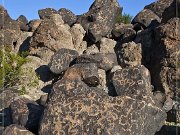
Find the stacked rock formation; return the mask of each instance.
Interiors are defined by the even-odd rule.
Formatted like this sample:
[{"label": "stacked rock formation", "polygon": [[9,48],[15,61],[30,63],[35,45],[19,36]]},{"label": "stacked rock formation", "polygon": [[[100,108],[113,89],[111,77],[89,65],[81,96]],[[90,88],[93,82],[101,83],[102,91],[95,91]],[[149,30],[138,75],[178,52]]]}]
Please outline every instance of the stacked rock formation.
[{"label": "stacked rock formation", "polygon": [[[7,48],[14,53],[23,53],[23,51],[29,51],[28,57],[33,61],[26,64],[23,68],[28,76],[20,79],[21,81],[16,88],[4,88],[0,96],[1,107],[0,114],[2,122],[0,126],[0,132],[4,135],[30,135],[34,134],[45,135],[78,135],[80,134],[87,135],[163,135],[167,131],[168,135],[176,131],[171,132],[165,122],[175,122],[176,124],[180,122],[180,59],[180,38],[179,28],[180,24],[180,0],[160,0],[144,7],[142,11],[135,16],[130,24],[117,23],[118,16],[121,15],[122,9],[117,0],[95,0],[87,13],[77,16],[69,10],[64,8],[57,10],[49,8],[39,10],[39,19],[28,21],[25,16],[21,15],[17,20],[13,20],[8,14],[4,7],[0,6],[0,45]],[[27,95],[19,96],[18,89],[22,84],[27,84],[37,74],[39,75],[38,86],[29,88]],[[28,74],[28,67],[32,67],[32,71]]]}]

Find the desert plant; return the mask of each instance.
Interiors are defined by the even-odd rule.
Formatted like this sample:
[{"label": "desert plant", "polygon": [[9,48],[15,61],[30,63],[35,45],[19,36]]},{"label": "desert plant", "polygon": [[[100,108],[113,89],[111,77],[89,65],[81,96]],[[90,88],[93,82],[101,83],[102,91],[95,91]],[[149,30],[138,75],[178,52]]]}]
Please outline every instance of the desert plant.
[{"label": "desert plant", "polygon": [[[1,88],[5,87],[3,88],[11,87],[17,85],[19,80],[19,76],[21,75],[21,66],[29,61],[27,58],[18,54],[13,53],[9,51],[7,51],[3,52],[1,48],[0,53],[0,88]],[[24,54],[26,54],[25,52]]]},{"label": "desert plant", "polygon": [[133,16],[132,16],[129,14],[124,13],[123,15],[119,15],[117,21],[118,23],[122,23],[127,24],[131,23]]}]

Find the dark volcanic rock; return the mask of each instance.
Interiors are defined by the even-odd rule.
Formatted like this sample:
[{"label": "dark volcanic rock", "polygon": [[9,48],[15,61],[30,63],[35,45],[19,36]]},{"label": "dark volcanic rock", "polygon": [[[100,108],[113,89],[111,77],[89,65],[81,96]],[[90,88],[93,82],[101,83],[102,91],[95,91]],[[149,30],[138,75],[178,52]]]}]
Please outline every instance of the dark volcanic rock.
[{"label": "dark volcanic rock", "polygon": [[78,53],[77,51],[63,48],[61,49],[54,54],[51,59],[49,65],[50,70],[54,73],[56,74],[60,74],[61,72],[66,70],[70,65],[71,62],[77,57],[78,57]]},{"label": "dark volcanic rock", "polygon": [[156,131],[160,129],[165,119],[166,115],[163,111],[152,104],[142,100],[137,100],[126,96],[124,97],[111,97],[106,94],[101,90],[89,88],[86,84],[79,80],[63,80],[65,79],[59,81],[54,85],[50,100],[44,112],[44,115],[42,119],[40,128],[39,135],[44,135],[49,134],[53,135],[58,134],[63,134],[67,135],[72,134],[76,135],[81,134],[85,134],[92,135],[96,134],[111,135],[142,135],[146,134],[153,135]]},{"label": "dark volcanic rock", "polygon": [[23,15],[20,15],[16,21],[18,21],[19,25],[20,25],[20,29],[23,31],[28,31],[29,29],[28,25],[27,27],[28,22],[27,18]]},{"label": "dark volcanic rock", "polygon": [[116,23],[115,26],[112,31],[113,38],[117,40],[124,34],[125,34],[126,30],[128,29],[132,29],[133,27],[133,25],[131,24],[125,24],[121,23],[121,24]]},{"label": "dark volcanic rock", "polygon": [[15,89],[11,88],[6,88],[8,89],[4,89],[2,93],[0,95],[0,123],[1,121],[0,125],[4,126],[8,126],[8,125],[12,124],[11,113],[9,107],[9,106],[11,103],[12,102],[13,102],[15,98],[19,96],[18,93],[19,92]]},{"label": "dark volcanic rock", "polygon": [[165,9],[165,10],[162,15],[162,22],[164,23],[171,19],[171,18],[175,17],[179,17],[180,19],[180,0],[173,0],[173,1],[169,7]]},{"label": "dark volcanic rock", "polygon": [[133,42],[128,42],[130,43],[125,43],[120,46],[120,47],[116,49],[117,58],[119,63],[122,67],[129,66],[134,66],[141,65],[142,55],[142,53],[141,44],[137,44]]},{"label": "dark volcanic rock", "polygon": [[98,69],[96,64],[94,63],[83,63],[79,64],[76,64],[69,68],[65,73],[63,77],[65,79],[71,80],[76,79],[80,79],[85,82],[88,86],[90,86],[94,87],[98,85],[99,83]]},{"label": "dark volcanic rock", "polygon": [[34,32],[38,27],[40,24],[42,20],[38,19],[34,19],[36,20],[32,20],[28,23],[29,29],[30,32]]},{"label": "dark volcanic rock", "polygon": [[146,28],[146,27],[150,26],[151,23],[155,22],[159,22],[160,24],[161,19],[154,13],[150,10],[146,9],[143,10],[135,16],[133,20],[132,19],[132,24],[134,24],[138,23],[142,25],[142,26]]},{"label": "dark volcanic rock", "polygon": [[144,7],[146,8],[144,9],[148,9],[152,11],[156,14],[161,18],[162,18],[162,14],[167,7],[169,7],[173,0],[159,0],[157,1],[152,3]]},{"label": "dark volcanic rock", "polygon": [[142,61],[143,65],[147,66],[145,67],[150,67],[151,60],[151,56],[153,51],[153,47],[155,43],[154,38],[154,36],[153,29],[149,28],[138,32],[136,37],[134,41],[136,44],[141,43],[142,57]]},{"label": "dark volcanic rock", "polygon": [[30,54],[33,55],[40,57],[43,60],[49,62],[50,59],[53,54],[61,48],[75,49],[74,48],[73,42],[72,40],[72,36],[70,32],[70,26],[64,24],[64,22],[59,14],[54,14],[49,16],[51,18],[49,19],[43,19],[41,23],[37,29],[34,33],[31,39],[30,44]]},{"label": "dark volcanic rock", "polygon": [[127,96],[138,99],[142,99],[145,96],[152,96],[152,93],[150,75],[149,71],[145,67],[141,65],[141,66],[126,68],[121,69],[116,71],[115,72],[112,79],[113,80],[113,84],[118,95],[121,96]]},{"label": "dark volcanic rock", "polygon": [[114,24],[117,22],[117,18],[121,13],[122,10],[119,5],[117,1],[118,0],[96,0],[91,6],[88,12],[80,16],[79,17],[77,22],[81,24],[87,32],[87,34],[90,40],[94,42],[96,42],[100,40],[101,38],[105,36],[109,33],[110,33],[113,28]]},{"label": "dark volcanic rock", "polygon": [[176,31],[179,30],[180,19],[178,18],[171,18],[166,24],[162,24],[158,27],[155,30],[155,40],[156,46],[154,47],[154,51],[152,56],[151,68],[152,82],[155,87],[156,90],[164,91],[166,94],[176,92],[177,96],[178,95],[180,94],[180,86],[177,85],[177,81],[178,83],[180,80],[179,76],[180,72],[179,64],[177,62],[179,61],[180,55],[180,45],[179,47],[180,40],[180,36],[179,32]]},{"label": "dark volcanic rock", "polygon": [[124,43],[129,43],[127,42],[133,41],[136,36],[136,31],[134,30],[135,29],[129,28],[125,30],[125,32],[119,40],[119,41],[121,44]]},{"label": "dark volcanic rock", "polygon": [[40,19],[43,19],[51,17],[50,16],[50,15],[55,14],[57,14],[59,12],[54,9],[50,8],[46,8],[44,9],[38,10],[38,12]]},{"label": "dark volcanic rock", "polygon": [[12,115],[13,124],[17,124],[25,127],[29,130],[35,133],[38,131],[39,122],[41,117],[42,111],[43,113],[43,108],[40,106],[35,102],[28,99],[24,97],[20,98],[19,98],[15,100],[15,101],[11,103],[10,107]]},{"label": "dark volcanic rock", "polygon": [[62,17],[62,18],[66,24],[67,23],[70,27],[71,26],[76,23],[77,19],[77,17],[74,13],[67,9],[63,8],[62,8],[58,10],[58,12]]},{"label": "dark volcanic rock", "polygon": [[22,127],[18,125],[12,124],[14,125],[11,125],[5,128],[5,129],[2,135],[35,135],[29,131],[23,127]]},{"label": "dark volcanic rock", "polygon": [[115,53],[95,53],[97,54],[87,55],[80,55],[78,58],[77,56],[76,63],[96,63],[96,65],[99,66],[97,67],[106,71],[110,70],[112,67],[118,65],[117,58]]},{"label": "dark volcanic rock", "polygon": [[6,10],[5,11],[4,7],[0,6],[0,33],[3,33],[1,34],[0,35],[0,47],[3,46],[4,46],[6,50],[7,49],[11,51],[15,48],[16,44],[17,41],[19,37],[21,32],[20,29],[18,22],[12,19],[11,18],[8,14]]},{"label": "dark volcanic rock", "polygon": [[180,127],[178,126],[169,125],[168,127],[168,125],[164,125],[159,132],[158,132],[154,135],[179,135],[180,131]]}]

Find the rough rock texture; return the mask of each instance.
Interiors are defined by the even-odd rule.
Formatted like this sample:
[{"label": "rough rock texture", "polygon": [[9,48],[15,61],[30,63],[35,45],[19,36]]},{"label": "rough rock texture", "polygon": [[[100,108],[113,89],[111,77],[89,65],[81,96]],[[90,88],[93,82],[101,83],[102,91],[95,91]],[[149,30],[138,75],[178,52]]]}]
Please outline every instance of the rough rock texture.
[{"label": "rough rock texture", "polygon": [[72,35],[72,39],[74,46],[75,50],[80,54],[82,54],[87,47],[85,46],[87,45],[83,45],[82,41],[83,43],[83,39],[84,37],[86,32],[80,24],[77,24],[73,25],[70,31]]},{"label": "rough rock texture", "polygon": [[153,51],[154,47],[153,47],[155,43],[154,38],[154,34],[153,29],[149,28],[138,32],[136,37],[134,41],[136,44],[140,43],[141,45],[141,49],[142,53],[141,51],[142,59],[142,64],[149,68],[150,68],[151,59],[152,55],[151,57]]},{"label": "rough rock texture", "polygon": [[29,29],[28,25],[27,27],[28,22],[27,18],[23,15],[20,15],[16,21],[18,21],[19,25],[20,25],[20,29],[23,31],[28,31]]},{"label": "rough rock texture", "polygon": [[116,51],[117,55],[119,64],[123,67],[128,66],[134,66],[141,65],[142,53],[141,44],[137,44],[133,42],[128,42],[130,43],[125,43],[121,45],[119,49],[117,49],[117,53]]},{"label": "rough rock texture", "polygon": [[27,57],[30,61],[22,66],[22,75],[18,78],[20,78],[20,81],[18,85],[19,90],[22,90],[22,88],[25,88],[26,92],[27,95],[31,97],[34,101],[38,100],[41,96],[41,95],[45,95],[48,91],[50,91],[48,87],[45,86],[52,84],[52,80],[54,76],[50,71],[48,67],[46,62],[45,62],[39,58],[34,56],[29,56]]},{"label": "rough rock texture", "polygon": [[76,59],[76,63],[96,63],[98,67],[98,68],[102,69],[106,71],[110,70],[113,66],[118,65],[117,60],[116,54],[114,53],[95,53],[97,54],[88,55],[84,54],[86,55],[81,55]]},{"label": "rough rock texture", "polygon": [[54,54],[51,59],[49,65],[50,70],[54,73],[56,74],[60,74],[61,72],[66,70],[70,65],[71,62],[77,57],[78,57],[78,53],[77,51],[63,48],[61,49]]},{"label": "rough rock texture", "polygon": [[30,33],[31,32],[34,32],[38,27],[40,24],[42,20],[38,19],[33,19],[35,20],[31,20],[28,24]]},{"label": "rough rock texture", "polygon": [[142,100],[138,100],[128,97],[110,97],[104,93],[100,90],[90,88],[82,82],[78,80],[60,80],[54,85],[50,100],[45,110],[43,118],[40,126],[39,135],[52,134],[52,135],[59,134],[76,134],[86,134],[90,135],[95,134],[105,134],[110,135],[114,134],[121,135],[133,135],[137,134],[140,135],[144,135],[144,133],[149,133],[147,134],[152,135],[158,130],[159,130],[166,117],[165,112],[153,105]]},{"label": "rough rock texture", "polygon": [[49,17],[52,19],[44,19],[39,26],[33,36],[31,40],[30,49],[30,54],[35,55],[46,61],[49,61],[54,52],[60,49],[61,48],[65,48],[74,49],[74,46],[72,40],[72,36],[70,32],[70,28],[69,26],[64,24],[61,16],[57,14],[54,14]]},{"label": "rough rock texture", "polygon": [[43,113],[43,108],[40,106],[35,102],[27,98],[22,97],[15,100],[15,101],[10,104],[10,107],[12,115],[13,124],[17,124],[25,127],[29,130],[35,133],[38,131],[39,122],[41,117],[42,111]]},{"label": "rough rock texture", "polygon": [[96,54],[95,57],[102,57],[102,59],[101,63],[98,63],[98,67],[106,71],[111,70],[113,66],[114,66],[118,65],[117,58],[115,53],[103,53],[105,54],[100,53],[98,54]]},{"label": "rough rock texture", "polygon": [[143,27],[147,27],[154,21],[155,21],[160,23],[161,19],[154,13],[150,10],[149,9],[145,9],[143,10],[135,16],[133,20],[132,19],[132,24],[140,23]]},{"label": "rough rock texture", "polygon": [[16,42],[16,46],[14,47],[14,51],[15,53],[19,53],[22,54],[22,52],[26,52],[29,51],[30,41],[30,39],[33,34],[32,32],[21,32],[21,34],[19,36],[18,40]]},{"label": "rough rock texture", "polygon": [[148,9],[152,11],[156,14],[161,18],[162,18],[162,14],[167,7],[169,7],[173,0],[159,0],[157,1],[152,3],[144,7],[146,8],[144,9]]},{"label": "rough rock texture", "polygon": [[124,34],[126,34],[124,33],[128,30],[126,29],[132,29],[133,27],[133,25],[131,24],[126,24],[120,23],[122,24],[116,23],[115,26],[112,31],[112,35],[114,39],[119,40],[120,37]]},{"label": "rough rock texture", "polygon": [[111,39],[106,38],[102,38],[100,42],[99,49],[100,47],[100,53],[115,53],[114,49],[116,44],[117,44],[116,41],[115,41]]},{"label": "rough rock texture", "polygon": [[12,19],[4,8],[5,7],[0,6],[0,47],[4,46],[6,48],[4,49],[10,50],[10,51],[14,49],[14,47],[16,44],[16,42],[21,32],[20,29],[18,22]]},{"label": "rough rock texture", "polygon": [[77,16],[69,10],[64,8],[62,8],[58,10],[58,12],[62,17],[62,18],[66,24],[67,23],[70,27],[71,26],[76,23],[77,20]]},{"label": "rough rock texture", "polygon": [[98,85],[99,83],[98,69],[96,64],[94,63],[83,63],[79,64],[76,64],[69,68],[65,73],[63,77],[64,79],[71,80],[76,79],[80,79],[85,82],[88,86],[90,86],[94,87]]},{"label": "rough rock texture", "polygon": [[108,93],[107,81],[106,76],[106,71],[102,69],[98,69],[99,81],[99,85],[97,87],[101,89],[107,93]]},{"label": "rough rock texture", "polygon": [[2,135],[35,135],[23,127],[20,126],[15,124],[13,124],[9,126],[5,128],[5,129]]},{"label": "rough rock texture", "polygon": [[49,8],[44,8],[46,9],[42,9],[38,11],[38,12],[40,19],[44,19],[48,18],[53,14],[57,14],[58,13],[55,9]]},{"label": "rough rock texture", "polygon": [[178,95],[180,94],[180,89],[178,85],[176,85],[176,82],[180,82],[179,81],[180,78],[178,77],[180,73],[179,66],[178,62],[180,57],[180,45],[179,47],[180,39],[180,33],[178,32],[180,24],[180,19],[178,18],[171,18],[166,24],[162,24],[158,27],[155,30],[155,40],[156,44],[153,55],[152,62],[151,74],[152,78],[152,83],[155,87],[156,90],[164,91],[167,94],[176,92],[177,96]]},{"label": "rough rock texture", "polygon": [[140,99],[140,101],[143,97],[147,96],[151,96],[152,98],[152,93],[150,75],[149,71],[145,67],[141,65],[141,66],[134,67],[124,68],[120,70],[115,71],[115,72],[112,79],[113,80],[113,84],[118,95],[121,96],[128,96],[133,98]]},{"label": "rough rock texture", "polygon": [[179,17],[180,19],[180,0],[173,0],[173,1],[170,6],[166,8],[162,15],[162,22],[164,23],[168,21],[170,19],[174,17]]},{"label": "rough rock texture", "polygon": [[19,96],[18,91],[17,89],[13,88],[6,88],[6,90],[5,88],[1,94],[0,92],[0,123],[1,121],[0,125],[3,126],[7,126],[11,124],[12,124],[11,114],[10,111],[9,106],[11,103],[12,102],[13,102],[15,98]]},{"label": "rough rock texture", "polygon": [[99,53],[99,50],[97,46],[95,45],[97,44],[94,44],[88,47],[87,48],[84,52],[84,54],[88,54],[87,55]]},{"label": "rough rock texture", "polygon": [[101,38],[105,36],[109,33],[110,33],[113,27],[117,20],[118,15],[120,15],[122,9],[120,7],[117,1],[118,0],[96,0],[91,6],[88,12],[78,17],[78,21],[84,28],[87,32],[88,38],[92,40],[90,41],[96,42],[100,40]]},{"label": "rough rock texture", "polygon": [[127,43],[133,41],[136,36],[136,31],[134,29],[130,28],[126,29],[125,28],[124,34],[120,37],[118,41],[119,41],[120,44]]}]

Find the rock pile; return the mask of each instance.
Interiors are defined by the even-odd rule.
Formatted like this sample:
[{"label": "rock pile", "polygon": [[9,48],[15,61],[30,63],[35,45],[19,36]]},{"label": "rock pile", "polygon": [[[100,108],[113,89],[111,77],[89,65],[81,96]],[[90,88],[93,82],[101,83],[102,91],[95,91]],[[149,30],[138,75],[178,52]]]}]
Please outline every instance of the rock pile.
[{"label": "rock pile", "polygon": [[[21,15],[17,20],[13,20],[8,14],[4,7],[0,6],[0,44],[12,52],[21,54],[25,51],[29,52],[28,56],[32,61],[23,66],[24,72],[27,76],[22,75],[20,83],[17,87],[4,89],[0,96],[1,107],[0,114],[2,122],[0,128],[0,132],[4,135],[30,135],[34,134],[45,135],[59,135],[63,134],[68,135],[72,134],[77,135],[81,134],[94,135],[164,135],[165,130],[169,132],[168,126],[162,126],[167,122],[180,123],[180,59],[180,37],[179,29],[180,24],[179,11],[180,4],[179,0],[159,0],[147,6],[139,13],[134,18],[130,24],[117,23],[117,17],[121,15],[122,9],[116,0],[95,0],[87,13],[77,16],[67,9],[64,8],[57,10],[50,8],[43,9],[38,11],[40,19],[28,21],[25,16]],[[26,84],[33,79],[36,74],[38,74],[37,86],[27,88],[27,95],[19,96],[18,89],[22,84]]]}]

